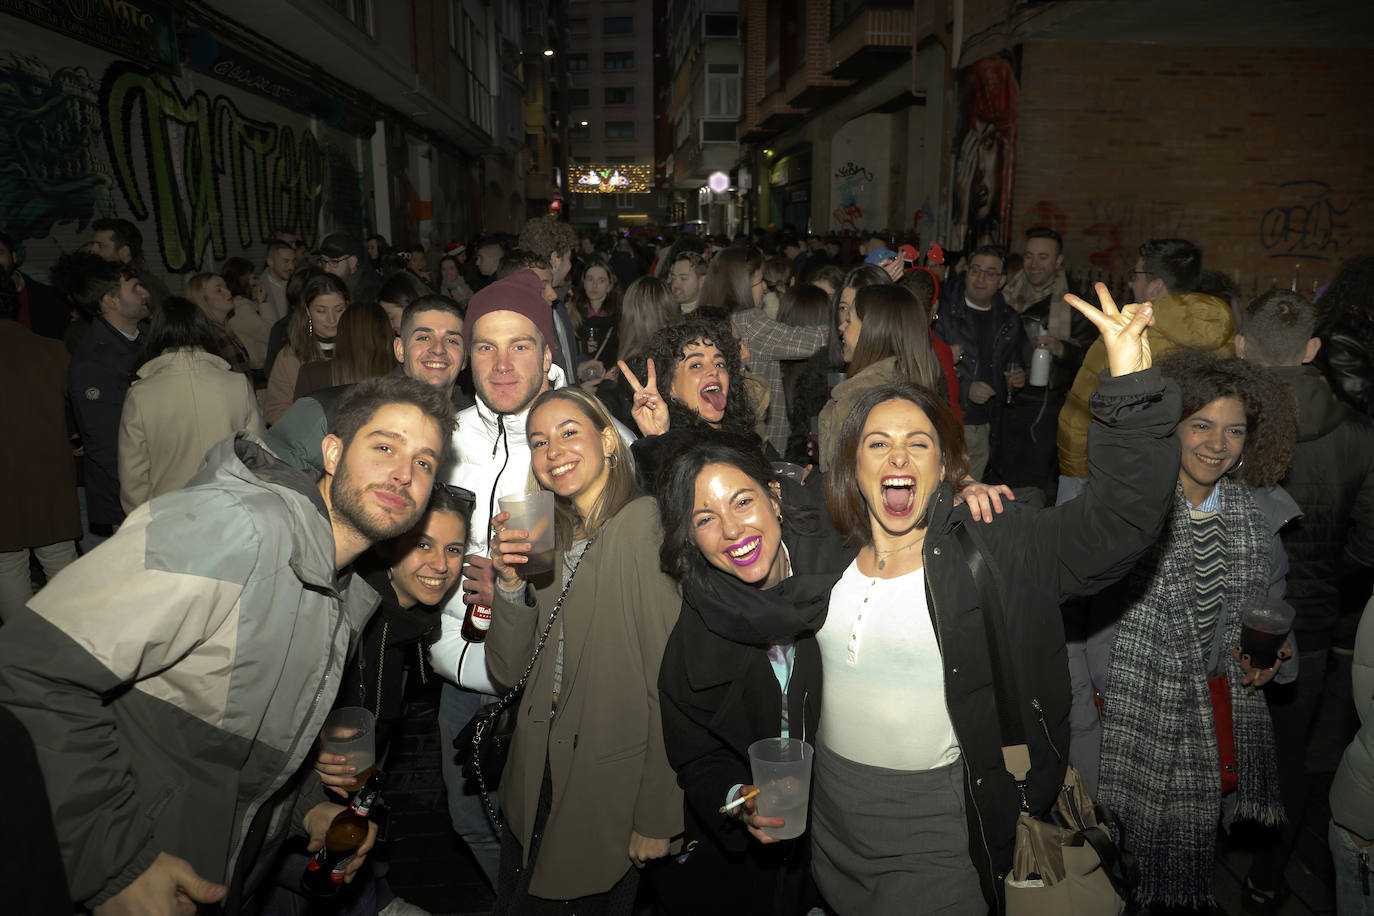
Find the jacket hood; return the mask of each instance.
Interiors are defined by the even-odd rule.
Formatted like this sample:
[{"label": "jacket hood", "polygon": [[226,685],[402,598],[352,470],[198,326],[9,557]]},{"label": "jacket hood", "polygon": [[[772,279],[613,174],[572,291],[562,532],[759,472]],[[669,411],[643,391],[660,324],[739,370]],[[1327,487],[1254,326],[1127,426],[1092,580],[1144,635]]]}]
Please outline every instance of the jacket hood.
[{"label": "jacket hood", "polygon": [[281,500],[285,505],[291,520],[292,551],[289,566],[303,583],[337,594],[338,580],[335,564],[336,553],[329,513],[313,475],[288,465],[276,456],[261,439],[246,431],[240,431],[211,448],[202,467],[187,485],[236,483],[257,487]]},{"label": "jacket hood", "polygon": [[1150,330],[1151,335],[1163,335],[1178,347],[1195,348],[1213,351],[1229,344],[1234,336],[1234,315],[1229,305],[1216,297],[1199,293],[1166,296],[1154,303],[1155,323]]},{"label": "jacket hood", "polygon": [[1316,367],[1310,365],[1273,367],[1273,371],[1286,383],[1293,392],[1298,401],[1298,442],[1311,441],[1326,435],[1334,430],[1346,416],[1346,408],[1335,396],[1326,380]]}]

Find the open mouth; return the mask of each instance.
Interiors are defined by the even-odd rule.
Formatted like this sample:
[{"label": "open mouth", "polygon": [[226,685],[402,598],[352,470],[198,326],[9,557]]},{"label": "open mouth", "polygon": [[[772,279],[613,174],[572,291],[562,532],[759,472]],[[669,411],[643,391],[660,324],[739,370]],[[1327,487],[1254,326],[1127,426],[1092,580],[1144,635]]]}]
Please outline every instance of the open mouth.
[{"label": "open mouth", "polygon": [[699,393],[701,400],[715,413],[723,413],[726,401],[726,393],[722,385],[718,383],[711,383],[702,388]]},{"label": "open mouth", "polygon": [[441,591],[445,590],[448,584],[447,578],[439,577],[430,577],[417,574],[414,577],[417,582],[427,589],[433,591]]},{"label": "open mouth", "polygon": [[753,536],[733,546],[726,548],[726,553],[735,565],[743,567],[749,566],[758,559],[761,550],[762,540],[760,536]]},{"label": "open mouth", "polygon": [[1195,457],[1204,467],[1215,470],[1220,469],[1224,466],[1226,458],[1214,458],[1197,453],[1195,453]]},{"label": "open mouth", "polygon": [[569,462],[550,469],[549,476],[554,479],[560,478],[571,472],[576,466],[578,462]]},{"label": "open mouth", "polygon": [[883,506],[889,514],[900,517],[910,514],[914,507],[915,499],[915,478],[908,476],[890,476],[882,479],[881,484]]}]

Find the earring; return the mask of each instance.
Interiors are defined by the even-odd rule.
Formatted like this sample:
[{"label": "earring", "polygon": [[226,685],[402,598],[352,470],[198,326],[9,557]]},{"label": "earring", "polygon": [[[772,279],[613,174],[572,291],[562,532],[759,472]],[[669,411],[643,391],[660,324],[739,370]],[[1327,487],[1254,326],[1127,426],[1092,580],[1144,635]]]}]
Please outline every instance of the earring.
[{"label": "earring", "polygon": [[618,465],[618,456],[614,453],[611,453],[605,456],[607,467],[614,470]]},{"label": "earring", "polygon": [[308,333],[313,336],[314,335],[313,326],[313,321],[307,316],[307,321]]},{"label": "earring", "polygon": [[1240,459],[1227,473],[1228,476],[1236,474],[1243,467],[1244,457],[1243,453]]}]

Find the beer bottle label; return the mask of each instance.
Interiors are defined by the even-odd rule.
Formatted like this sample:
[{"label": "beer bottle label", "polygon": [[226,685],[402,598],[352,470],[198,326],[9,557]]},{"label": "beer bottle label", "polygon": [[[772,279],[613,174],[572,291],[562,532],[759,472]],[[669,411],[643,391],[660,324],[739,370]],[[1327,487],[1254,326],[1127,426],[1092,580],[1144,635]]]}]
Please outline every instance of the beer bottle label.
[{"label": "beer bottle label", "polygon": [[334,884],[342,884],[348,866],[355,857],[355,854],[349,854],[337,862],[331,872],[330,877]]},{"label": "beer bottle label", "polygon": [[471,607],[471,621],[474,628],[480,631],[487,631],[491,624],[492,611],[491,607],[478,604],[473,604]]}]

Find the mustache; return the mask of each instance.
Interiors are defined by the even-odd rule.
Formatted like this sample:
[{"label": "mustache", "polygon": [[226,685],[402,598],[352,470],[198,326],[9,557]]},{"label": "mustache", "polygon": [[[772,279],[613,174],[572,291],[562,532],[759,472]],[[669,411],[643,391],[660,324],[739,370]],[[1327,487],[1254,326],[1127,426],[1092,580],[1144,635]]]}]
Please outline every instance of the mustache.
[{"label": "mustache", "polygon": [[380,484],[368,487],[368,491],[379,490],[392,494],[405,500],[411,506],[415,505],[414,499],[410,493],[400,488]]}]

